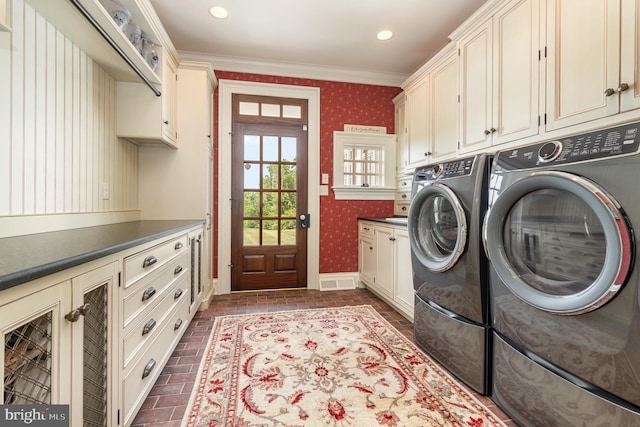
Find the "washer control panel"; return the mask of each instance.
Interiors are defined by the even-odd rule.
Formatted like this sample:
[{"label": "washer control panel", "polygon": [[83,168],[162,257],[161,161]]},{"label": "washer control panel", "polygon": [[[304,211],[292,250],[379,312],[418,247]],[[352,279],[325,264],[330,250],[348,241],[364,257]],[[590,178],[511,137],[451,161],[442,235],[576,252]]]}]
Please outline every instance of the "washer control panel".
[{"label": "washer control panel", "polygon": [[640,122],[568,137],[557,140],[544,142],[499,152],[494,159],[494,171],[524,169],[602,159],[615,156],[632,154],[638,152],[640,145]]},{"label": "washer control panel", "polygon": [[444,179],[468,175],[471,173],[476,157],[474,156],[467,158],[454,160],[447,162],[416,168],[414,175],[414,181],[420,181]]}]

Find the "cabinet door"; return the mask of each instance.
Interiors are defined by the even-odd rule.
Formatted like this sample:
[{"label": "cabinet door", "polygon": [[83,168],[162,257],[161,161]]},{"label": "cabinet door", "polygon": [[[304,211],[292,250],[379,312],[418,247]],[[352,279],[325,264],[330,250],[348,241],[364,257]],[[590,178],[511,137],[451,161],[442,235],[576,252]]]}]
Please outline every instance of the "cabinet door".
[{"label": "cabinet door", "polygon": [[[640,0],[623,0],[621,15],[622,19],[621,38],[621,85],[624,84],[628,85],[628,89],[624,90],[620,95],[620,105],[621,111],[627,111],[640,108]],[[619,86],[621,90],[625,87]]]},{"label": "cabinet door", "polygon": [[428,93],[429,88],[428,79],[425,79],[412,88],[407,90],[406,104],[405,104],[407,119],[407,152],[406,165],[408,169],[424,164],[428,161],[429,151],[428,131],[429,127],[428,120],[428,102],[429,98]]},{"label": "cabinet door", "polygon": [[359,254],[360,276],[361,280],[365,282],[365,284],[372,284],[375,278],[376,264],[376,252],[374,244],[374,240],[372,236],[363,236],[361,235],[359,239]]},{"label": "cabinet door", "polygon": [[407,156],[406,152],[407,148],[405,107],[404,92],[398,97],[401,99],[393,100],[396,102],[395,107],[395,123],[394,130],[397,137],[396,162],[396,173],[402,173],[407,163]]},{"label": "cabinet door", "polygon": [[538,129],[540,102],[539,90],[540,48],[540,2],[536,0],[513,0],[495,14],[493,19],[494,37],[493,62],[493,112],[492,117],[493,127],[497,130],[492,135],[492,146],[539,134]]},{"label": "cabinet door", "polygon": [[390,227],[376,226],[375,231],[376,263],[376,270],[375,281],[376,289],[384,295],[393,299],[394,269],[393,265],[395,244],[394,230]]},{"label": "cabinet door", "polygon": [[410,242],[407,229],[396,229],[394,234],[395,240],[394,262],[395,276],[394,280],[395,286],[395,301],[403,311],[413,320],[414,296],[413,277],[411,261]]},{"label": "cabinet door", "polygon": [[433,160],[455,156],[457,149],[458,133],[457,122],[458,105],[457,86],[457,55],[453,52],[431,71],[430,82],[431,87],[429,92],[430,98],[429,114],[431,151]]},{"label": "cabinet door", "polygon": [[68,382],[71,375],[71,365],[69,361],[71,357],[71,340],[70,325],[63,317],[70,309],[72,300],[69,296],[70,282],[65,281],[24,297],[3,304],[0,298],[0,328],[4,341],[4,365],[2,369],[3,386],[0,392],[3,404],[71,404],[71,387]]},{"label": "cabinet door", "polygon": [[[548,131],[616,114],[619,110],[616,90],[619,83],[620,51],[620,0],[549,0],[547,8],[547,90],[546,127]],[[606,89],[612,89],[608,97]]]},{"label": "cabinet door", "polygon": [[114,262],[105,266],[88,272],[71,280],[72,292],[72,307],[65,317],[65,321],[71,325],[72,339],[71,360],[71,390],[73,403],[70,407],[71,426],[111,426],[117,424],[117,398],[118,382],[116,372],[118,351],[117,340],[117,316],[115,316],[114,295],[118,288],[118,263]]},{"label": "cabinet door", "polygon": [[496,131],[492,124],[492,21],[488,20],[458,42],[459,60],[459,88],[461,101],[460,106],[459,136],[462,150],[466,151],[477,150],[491,146],[491,133]]},{"label": "cabinet door", "polygon": [[163,104],[162,115],[162,130],[164,138],[176,144],[177,144],[177,72],[175,65],[169,60],[165,60],[163,64],[163,91],[162,100]]}]

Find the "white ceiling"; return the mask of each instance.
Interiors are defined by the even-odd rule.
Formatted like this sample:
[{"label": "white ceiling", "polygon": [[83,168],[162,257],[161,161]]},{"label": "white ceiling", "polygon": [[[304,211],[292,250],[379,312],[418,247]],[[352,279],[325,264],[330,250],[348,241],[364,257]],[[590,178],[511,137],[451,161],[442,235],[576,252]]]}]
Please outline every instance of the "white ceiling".
[{"label": "white ceiling", "polygon": [[[341,75],[337,80],[358,80],[358,75],[362,76],[362,82],[376,81],[397,86],[449,42],[448,35],[486,1],[484,0],[190,0],[186,1],[166,0],[150,0],[174,45],[182,58],[208,60],[218,69],[230,71],[259,72],[261,65],[281,75],[300,77],[314,69],[327,79]],[[224,20],[215,19],[207,12],[211,6],[223,6],[229,11],[229,17]],[[378,41],[375,34],[384,29],[394,31],[394,37],[386,41]]]}]

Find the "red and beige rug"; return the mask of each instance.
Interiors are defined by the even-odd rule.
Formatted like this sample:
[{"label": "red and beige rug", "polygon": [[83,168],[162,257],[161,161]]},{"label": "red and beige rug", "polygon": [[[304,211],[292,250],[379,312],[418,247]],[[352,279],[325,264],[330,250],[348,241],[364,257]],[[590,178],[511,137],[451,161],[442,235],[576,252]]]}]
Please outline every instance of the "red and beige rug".
[{"label": "red and beige rug", "polygon": [[504,426],[491,412],[383,318],[370,305],[217,317],[182,425],[187,427],[204,426],[392,426],[450,426],[481,427]]}]

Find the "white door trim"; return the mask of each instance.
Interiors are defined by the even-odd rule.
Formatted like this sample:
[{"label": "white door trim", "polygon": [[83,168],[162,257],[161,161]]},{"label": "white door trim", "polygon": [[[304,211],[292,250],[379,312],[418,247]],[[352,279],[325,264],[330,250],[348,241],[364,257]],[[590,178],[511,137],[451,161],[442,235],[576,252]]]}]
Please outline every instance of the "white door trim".
[{"label": "white door trim", "polygon": [[320,205],[319,200],[320,136],[320,89],[315,87],[284,85],[228,80],[219,80],[218,93],[218,213],[218,277],[216,294],[228,294],[231,290],[231,272],[229,266],[231,262],[231,162],[232,94],[241,94],[308,99],[308,209],[312,224],[308,231],[307,254],[307,289],[319,289],[319,275]]}]

